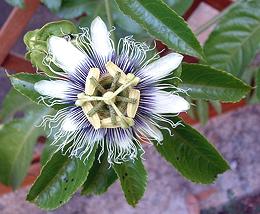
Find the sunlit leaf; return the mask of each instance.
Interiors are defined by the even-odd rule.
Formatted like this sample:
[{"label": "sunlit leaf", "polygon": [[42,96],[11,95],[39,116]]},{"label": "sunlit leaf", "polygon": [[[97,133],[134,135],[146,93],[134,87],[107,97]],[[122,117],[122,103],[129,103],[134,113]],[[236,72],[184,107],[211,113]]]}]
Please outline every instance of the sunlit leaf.
[{"label": "sunlit leaf", "polygon": [[160,0],[116,0],[119,7],[125,14],[129,16],[148,31],[152,36],[166,44],[168,47],[176,51],[201,58],[203,58],[203,52],[201,47],[199,43],[185,21],[172,10],[164,3]]},{"label": "sunlit leaf", "polygon": [[251,87],[247,85],[239,79],[228,73],[220,70],[215,69],[209,66],[197,64],[183,64],[182,69],[182,73],[181,78],[182,82],[180,83],[179,87],[187,91],[190,96],[195,99],[216,100],[227,102],[236,102],[244,98],[251,89]]}]

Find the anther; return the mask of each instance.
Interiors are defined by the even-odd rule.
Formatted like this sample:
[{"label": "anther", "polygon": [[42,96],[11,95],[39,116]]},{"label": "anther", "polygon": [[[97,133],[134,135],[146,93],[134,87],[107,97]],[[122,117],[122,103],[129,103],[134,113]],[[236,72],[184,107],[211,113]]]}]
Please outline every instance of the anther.
[{"label": "anther", "polygon": [[86,79],[85,88],[85,94],[88,95],[93,95],[94,91],[95,91],[96,85],[92,83],[94,82],[91,81],[92,76],[93,78],[94,76],[95,80],[99,80],[100,74],[100,70],[97,68],[91,68],[89,71],[88,75]]},{"label": "anther", "polygon": [[125,73],[116,65],[113,62],[109,61],[105,66],[110,75],[114,78],[115,78],[116,74],[119,73],[120,73],[120,76],[118,80],[119,83],[124,84],[127,82],[127,77]]}]

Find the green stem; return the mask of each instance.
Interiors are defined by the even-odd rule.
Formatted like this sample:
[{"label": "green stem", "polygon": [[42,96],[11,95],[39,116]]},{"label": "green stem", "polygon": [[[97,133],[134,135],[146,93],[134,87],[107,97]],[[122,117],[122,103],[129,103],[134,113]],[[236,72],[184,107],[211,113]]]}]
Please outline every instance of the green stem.
[{"label": "green stem", "polygon": [[195,35],[199,35],[210,27],[214,24],[218,22],[228,11],[238,4],[242,2],[240,1],[238,1],[234,3],[233,4],[222,11],[217,15],[211,19],[210,20],[199,27],[194,31]]},{"label": "green stem", "polygon": [[[109,2],[109,0],[104,0],[105,2],[105,8],[107,16],[109,27],[111,30],[113,27],[113,20],[111,12],[111,8]],[[114,31],[111,31],[111,37],[114,42],[115,42],[115,38]]]}]

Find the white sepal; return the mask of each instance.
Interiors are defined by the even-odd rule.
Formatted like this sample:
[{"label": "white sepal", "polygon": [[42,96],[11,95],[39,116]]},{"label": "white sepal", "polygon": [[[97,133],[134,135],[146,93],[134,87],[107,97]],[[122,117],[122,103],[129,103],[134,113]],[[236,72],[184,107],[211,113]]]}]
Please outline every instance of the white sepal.
[{"label": "white sepal", "polygon": [[160,113],[164,114],[171,113],[178,113],[187,111],[190,107],[190,104],[185,99],[180,96],[172,94],[171,93],[160,90],[159,90],[155,92],[151,95],[153,96],[155,101],[154,108],[152,111],[155,113]]},{"label": "white sepal", "polygon": [[110,38],[110,34],[106,26],[106,25],[100,17],[97,17],[92,21],[91,26],[91,35],[92,45],[96,51],[99,55],[106,58],[112,54],[113,50],[112,43],[111,45]]},{"label": "white sepal", "polygon": [[167,55],[163,57],[162,57],[148,65],[144,68],[137,73],[139,73],[145,78],[149,79],[150,81],[154,82],[158,80],[167,76],[181,64],[183,57],[183,56],[177,53],[171,53]]},{"label": "white sepal", "polygon": [[46,80],[42,80],[34,84],[34,89],[39,93],[53,98],[66,99],[66,93],[69,92],[70,85],[69,84],[67,81],[60,80],[50,81]]}]

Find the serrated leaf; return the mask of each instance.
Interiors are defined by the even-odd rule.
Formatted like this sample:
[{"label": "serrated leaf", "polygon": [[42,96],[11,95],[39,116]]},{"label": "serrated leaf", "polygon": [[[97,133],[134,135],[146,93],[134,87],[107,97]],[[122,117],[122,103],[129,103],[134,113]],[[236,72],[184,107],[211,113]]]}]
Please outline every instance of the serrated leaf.
[{"label": "serrated leaf", "polygon": [[21,119],[14,120],[6,124],[4,124],[0,130],[0,140],[1,138],[0,147],[0,181],[7,185],[11,185],[15,189],[20,185],[26,175],[29,166],[32,158],[33,149],[38,137],[45,132],[40,128],[35,127],[40,124],[43,116],[47,114],[50,110],[46,108],[39,106],[39,108],[26,112],[26,115]]},{"label": "serrated leaf", "polygon": [[251,89],[251,87],[243,82],[239,79],[228,73],[220,70],[215,69],[209,66],[198,64],[185,64],[185,62],[182,66],[182,73],[181,78],[182,82],[180,83],[179,87],[187,91],[187,92],[192,98],[197,99],[213,100],[217,100],[225,102],[237,102],[246,96]]},{"label": "serrated leaf", "polygon": [[55,153],[42,169],[41,173],[33,185],[29,192],[27,196],[27,200],[35,203],[39,207],[43,209],[48,210],[54,209],[59,207],[68,201],[72,196],[85,181],[87,178],[89,171],[93,164],[95,156],[96,149],[95,147],[84,165],[83,161],[77,158],[69,158],[68,155],[61,154],[61,152]]},{"label": "serrated leaf", "polygon": [[113,167],[117,175],[120,180],[121,186],[128,204],[134,207],[136,206],[136,205],[143,195],[145,191],[147,183],[147,173],[143,165],[141,158],[139,157],[138,159],[134,161],[130,160],[131,161],[124,162],[121,164],[114,164]]},{"label": "serrated leaf", "polygon": [[0,111],[0,120],[3,120],[4,123],[8,122],[13,119],[13,118],[17,112],[19,112],[30,109],[35,107],[36,105],[27,98],[21,95],[20,93],[13,89],[11,89],[5,97],[3,102],[2,107]]},{"label": "serrated leaf", "polygon": [[[43,102],[39,102],[39,99],[42,95],[35,91],[34,86],[35,83],[42,80],[47,80],[51,79],[47,77],[39,74],[34,74],[22,73],[18,73],[20,74],[9,75],[9,77],[14,88],[23,95],[25,96],[35,103],[45,105]],[[52,108],[57,109],[57,110],[62,108],[65,106],[63,105],[53,105]],[[50,104],[48,100],[45,100],[45,103],[49,103]]]},{"label": "serrated leaf", "polygon": [[260,0],[254,0],[252,1],[245,1],[238,4],[232,8],[226,14],[220,21],[217,26],[211,34],[205,44],[204,51],[207,58],[208,63],[213,66],[220,69],[227,71],[237,76],[241,76],[242,72],[245,68],[251,61],[254,57],[260,41]]},{"label": "serrated leaf", "polygon": [[94,163],[91,169],[90,170],[89,175],[86,181],[83,186],[83,188],[81,194],[85,195],[90,194],[101,194],[107,191],[108,188],[117,180],[117,176],[114,170],[108,162],[107,159],[107,153],[103,154],[98,161],[98,157],[100,153],[100,151],[98,151],[96,155],[96,158]]},{"label": "serrated leaf", "polygon": [[172,10],[164,3],[160,0],[116,0],[119,7],[125,14],[129,16],[147,30],[151,35],[160,40],[164,43],[170,48],[179,52],[193,56],[195,56],[203,59],[203,52],[201,47],[198,41],[190,29],[185,21]]},{"label": "serrated leaf", "polygon": [[[229,167],[227,163],[217,151],[211,143],[198,132],[187,124],[183,125],[185,126],[180,125],[171,131],[173,135],[172,137],[167,130],[162,130],[164,138],[162,145],[155,143],[155,146],[159,153],[171,164],[179,171],[182,176],[193,182],[207,184],[213,183],[217,176],[217,175],[222,173],[229,169]],[[177,123],[181,119],[175,118],[173,122]]]}]

